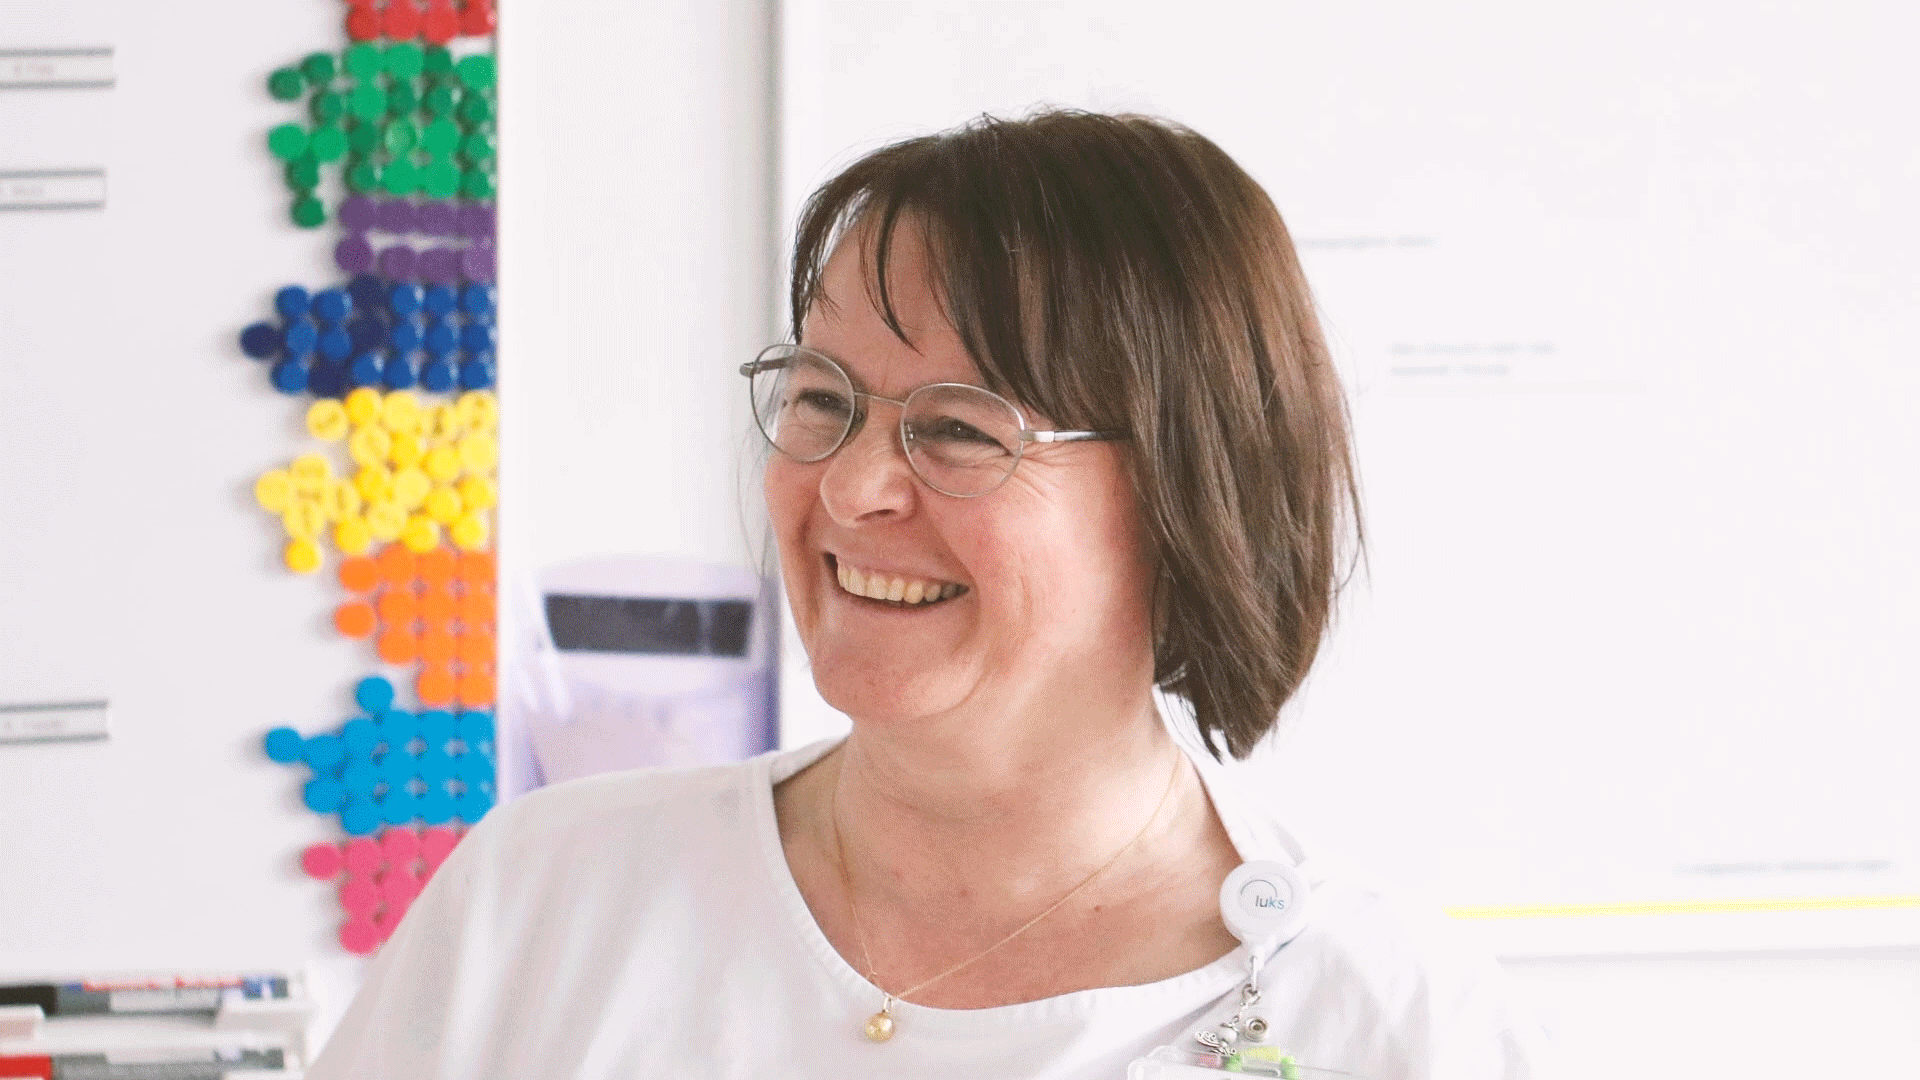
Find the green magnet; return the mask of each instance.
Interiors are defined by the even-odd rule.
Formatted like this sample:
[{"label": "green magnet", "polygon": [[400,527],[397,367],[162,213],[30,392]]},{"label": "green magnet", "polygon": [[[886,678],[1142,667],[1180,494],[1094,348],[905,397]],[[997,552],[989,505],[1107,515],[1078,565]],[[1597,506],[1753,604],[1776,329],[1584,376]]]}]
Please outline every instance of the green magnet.
[{"label": "green magnet", "polygon": [[358,82],[365,83],[375,78],[384,68],[383,58],[379,47],[367,42],[363,42],[354,45],[347,50],[344,57],[344,65],[347,72]]},{"label": "green magnet", "polygon": [[402,42],[391,45],[385,50],[384,65],[386,72],[397,79],[411,79],[421,73],[424,60],[421,48],[410,42]]},{"label": "green magnet", "polygon": [[347,106],[345,96],[332,91],[321,91],[311,99],[310,107],[314,120],[321,124],[337,124],[346,116]]},{"label": "green magnet", "polygon": [[422,188],[428,196],[438,199],[450,199],[458,193],[461,187],[461,171],[449,160],[438,160],[431,163],[421,171]]},{"label": "green magnet", "polygon": [[470,163],[477,164],[491,160],[496,152],[492,139],[485,132],[475,131],[468,134],[463,140],[461,150],[462,156]]},{"label": "green magnet", "polygon": [[454,63],[449,50],[442,46],[434,45],[424,49],[422,71],[429,76],[436,77],[448,75],[453,71]]},{"label": "green magnet", "polygon": [[299,157],[307,151],[309,139],[305,130],[300,124],[288,123],[273,128],[268,135],[268,146],[271,153],[282,160],[291,161]]},{"label": "green magnet", "polygon": [[291,209],[291,215],[294,222],[302,228],[315,228],[325,223],[326,215],[323,203],[319,199],[309,195],[296,200]]},{"label": "green magnet", "polygon": [[494,60],[490,54],[477,54],[462,58],[455,64],[455,73],[462,84],[471,89],[484,89],[494,86],[496,74]]},{"label": "green magnet", "polygon": [[463,194],[469,199],[486,200],[493,198],[495,193],[495,185],[492,177],[483,170],[469,169],[463,175],[461,189]]},{"label": "green magnet", "polygon": [[386,93],[379,87],[370,83],[362,83],[354,88],[348,100],[348,109],[353,116],[362,121],[373,122],[382,119],[386,114],[388,101]]},{"label": "green magnet", "polygon": [[396,80],[388,91],[388,108],[390,113],[397,116],[406,116],[413,113],[418,108],[419,102],[418,92],[410,81]]},{"label": "green magnet", "polygon": [[493,103],[482,94],[466,94],[459,105],[459,116],[462,121],[470,125],[488,123],[494,119]]},{"label": "green magnet", "polygon": [[312,156],[304,155],[287,163],[285,171],[286,180],[289,188],[300,194],[310,193],[318,186],[319,176],[318,164]]},{"label": "green magnet", "polygon": [[323,52],[315,52],[306,57],[300,65],[300,70],[311,83],[317,87],[323,87],[332,81],[337,73],[336,63],[331,53]]},{"label": "green magnet", "polygon": [[446,85],[432,86],[422,97],[422,106],[427,115],[435,117],[451,117],[455,112],[457,100],[454,90]]},{"label": "green magnet", "polygon": [[438,119],[426,125],[422,134],[421,144],[431,154],[438,156],[452,153],[461,142],[461,132],[459,126],[451,119]]},{"label": "green magnet", "polygon": [[299,70],[290,67],[273,70],[267,81],[269,93],[274,99],[282,101],[290,101],[298,99],[306,90],[305,80]]},{"label": "green magnet", "polygon": [[309,151],[313,158],[321,162],[330,162],[340,159],[348,151],[349,141],[345,131],[335,125],[324,125],[314,130],[309,143]]},{"label": "green magnet", "polygon": [[356,123],[348,132],[349,148],[357,155],[369,154],[379,148],[381,140],[381,127],[374,123]]},{"label": "green magnet", "polygon": [[351,191],[361,194],[370,193],[380,189],[382,179],[378,167],[370,160],[361,159],[351,165],[346,174],[346,184]]},{"label": "green magnet", "polygon": [[385,150],[397,156],[402,156],[413,150],[419,143],[419,131],[412,122],[404,119],[397,119],[386,125],[382,140]]},{"label": "green magnet", "polygon": [[398,158],[385,165],[382,177],[382,185],[389,194],[396,196],[404,196],[412,194],[418,189],[420,180],[418,170],[411,162],[404,158]]}]

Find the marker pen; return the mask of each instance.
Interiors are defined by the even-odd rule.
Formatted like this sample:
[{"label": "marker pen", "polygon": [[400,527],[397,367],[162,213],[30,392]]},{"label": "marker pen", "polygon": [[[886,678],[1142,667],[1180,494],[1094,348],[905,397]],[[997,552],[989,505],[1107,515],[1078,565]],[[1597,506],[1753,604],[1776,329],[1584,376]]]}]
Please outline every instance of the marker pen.
[{"label": "marker pen", "polygon": [[267,1070],[280,1071],[286,1068],[284,1051],[278,1048],[266,1050],[177,1050],[24,1056],[0,1056],[0,1077],[39,1080],[222,1080],[228,1073]]},{"label": "marker pen", "polygon": [[237,989],[246,1000],[280,999],[289,996],[288,980],[282,975],[220,977],[212,979],[175,979],[170,986],[155,980],[91,980],[57,983],[0,985],[0,1006],[38,1005],[48,1018],[59,1016],[135,1014],[181,1014],[217,1012],[224,992]]}]

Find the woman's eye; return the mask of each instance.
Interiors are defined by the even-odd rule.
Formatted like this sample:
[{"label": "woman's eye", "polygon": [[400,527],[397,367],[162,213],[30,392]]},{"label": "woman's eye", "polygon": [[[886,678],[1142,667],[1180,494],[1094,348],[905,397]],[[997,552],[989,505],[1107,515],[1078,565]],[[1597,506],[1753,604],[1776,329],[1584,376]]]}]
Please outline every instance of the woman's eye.
[{"label": "woman's eye", "polygon": [[973,425],[954,418],[942,418],[915,432],[918,437],[946,442],[1000,445],[997,441]]},{"label": "woman's eye", "polygon": [[845,416],[850,408],[848,401],[840,395],[827,391],[809,390],[800,392],[794,396],[795,407],[814,413],[838,416]]}]

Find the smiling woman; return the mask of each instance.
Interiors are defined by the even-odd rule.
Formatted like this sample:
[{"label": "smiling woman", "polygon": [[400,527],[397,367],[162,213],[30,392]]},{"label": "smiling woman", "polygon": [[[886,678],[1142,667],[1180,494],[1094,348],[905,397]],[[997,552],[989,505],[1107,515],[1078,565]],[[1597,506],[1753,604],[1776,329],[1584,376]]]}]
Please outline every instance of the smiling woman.
[{"label": "smiling woman", "polygon": [[907,141],[866,156],[818,191],[801,217],[792,278],[793,337],[740,367],[770,453],[763,487],[791,609],[820,694],[853,721],[848,737],[734,766],[688,773],[611,774],[547,789],[503,808],[461,846],[403,925],[313,1075],[719,1075],[1111,1078],[1156,1075],[1155,1047],[1241,1072],[1280,1055],[1359,1077],[1536,1076],[1537,1032],[1509,1008],[1498,972],[1320,864],[1203,757],[1189,758],[1155,709],[1156,687],[1185,700],[1214,758],[1244,757],[1270,730],[1315,657],[1358,524],[1343,403],[1284,224],[1263,191],[1211,141],[1176,125],[1143,117],[1047,112]]}]

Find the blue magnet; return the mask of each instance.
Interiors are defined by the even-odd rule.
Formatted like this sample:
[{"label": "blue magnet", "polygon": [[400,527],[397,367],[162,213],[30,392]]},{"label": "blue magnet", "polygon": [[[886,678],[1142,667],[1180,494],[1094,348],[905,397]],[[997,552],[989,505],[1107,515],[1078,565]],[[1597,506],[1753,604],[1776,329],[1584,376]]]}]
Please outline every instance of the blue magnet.
[{"label": "blue magnet", "polygon": [[418,775],[431,787],[436,786],[453,777],[455,773],[455,760],[441,750],[431,749],[418,759]]},{"label": "blue magnet", "polygon": [[350,797],[356,795],[372,798],[380,791],[384,782],[383,774],[375,763],[359,761],[348,766],[343,772],[341,781]]},{"label": "blue magnet", "polygon": [[422,368],[420,374],[420,385],[430,392],[443,393],[453,390],[457,382],[457,375],[453,361],[445,356],[429,360]]},{"label": "blue magnet", "polygon": [[476,748],[493,740],[494,736],[493,718],[489,712],[482,710],[461,712],[457,720],[457,736],[471,748]]},{"label": "blue magnet", "polygon": [[429,747],[435,749],[444,748],[445,744],[454,738],[457,730],[457,722],[452,713],[442,710],[422,711],[418,716],[419,734]]},{"label": "blue magnet", "polygon": [[417,800],[417,809],[420,818],[428,825],[442,825],[454,818],[456,811],[456,804],[454,799],[444,791],[436,788],[427,792]]},{"label": "blue magnet", "polygon": [[383,819],[388,825],[401,826],[411,824],[417,813],[417,798],[404,790],[395,789],[389,791],[380,803]]},{"label": "blue magnet", "polygon": [[313,351],[318,340],[318,332],[313,323],[303,318],[299,318],[288,323],[282,331],[282,345],[287,354],[294,356],[303,356]]},{"label": "blue magnet", "polygon": [[348,293],[338,288],[328,288],[315,293],[311,300],[311,312],[321,323],[329,325],[338,325],[344,322],[353,309],[353,303]]},{"label": "blue magnet", "polygon": [[323,773],[332,771],[342,763],[345,757],[345,749],[338,737],[330,735],[317,735],[305,740],[302,756],[311,767]]},{"label": "blue magnet", "polygon": [[395,320],[388,333],[388,345],[398,353],[408,353],[419,349],[423,343],[420,328],[413,319],[404,317]]},{"label": "blue magnet", "polygon": [[410,358],[403,355],[393,355],[386,360],[383,371],[384,382],[391,389],[397,390],[408,389],[414,386],[417,381],[416,363]]},{"label": "blue magnet", "polygon": [[363,350],[383,347],[387,344],[389,328],[386,320],[376,313],[366,312],[355,316],[346,326],[349,337],[355,350]]},{"label": "blue magnet", "polygon": [[404,317],[413,315],[421,309],[423,302],[422,290],[419,286],[407,283],[399,283],[392,286],[388,294],[388,308],[394,315]]},{"label": "blue magnet", "polygon": [[311,298],[307,290],[297,285],[289,285],[277,291],[274,302],[275,310],[284,318],[290,320],[297,319],[308,313]]},{"label": "blue magnet", "polygon": [[477,354],[483,352],[492,352],[495,348],[495,332],[491,325],[471,322],[461,328],[460,337],[461,348],[469,354]]},{"label": "blue magnet", "polygon": [[469,825],[477,824],[493,805],[493,797],[483,792],[470,790],[456,799],[456,816]]},{"label": "blue magnet", "polygon": [[297,358],[287,358],[276,363],[271,372],[271,381],[275,388],[285,393],[296,394],[304,392],[308,385],[308,374],[305,365]]},{"label": "blue magnet", "polygon": [[355,691],[355,702],[370,715],[376,719],[390,712],[395,695],[395,688],[389,680],[380,676],[369,676],[361,680],[357,685]]},{"label": "blue magnet", "polygon": [[348,358],[353,352],[353,342],[348,332],[342,327],[332,326],[320,333],[317,344],[317,350],[321,356],[331,360],[342,361]]},{"label": "blue magnet", "polygon": [[421,342],[429,356],[437,358],[446,356],[454,351],[459,341],[459,334],[453,326],[443,318],[436,317],[429,321]]},{"label": "blue magnet", "polygon": [[388,291],[384,281],[375,275],[362,273],[351,278],[346,288],[347,293],[356,309],[369,313],[382,309],[387,303]]},{"label": "blue magnet", "polygon": [[486,285],[478,283],[470,283],[462,289],[460,297],[461,310],[471,317],[490,316],[495,312],[495,299],[493,289]]},{"label": "blue magnet", "polygon": [[321,397],[341,397],[348,391],[348,367],[343,361],[330,359],[316,359],[311,363],[308,373],[308,388],[314,394]]},{"label": "blue magnet", "polygon": [[389,750],[376,764],[382,779],[392,788],[402,788],[418,775],[417,759],[403,750],[395,751],[389,742]]},{"label": "blue magnet", "polygon": [[426,288],[424,294],[424,309],[431,316],[441,317],[450,314],[458,308],[457,296],[451,286],[444,284],[433,284]]},{"label": "blue magnet", "polygon": [[348,381],[353,388],[381,385],[383,378],[383,357],[379,352],[370,350],[361,353],[352,360],[348,369]]},{"label": "blue magnet", "polygon": [[382,738],[390,750],[401,750],[419,735],[418,720],[413,714],[404,710],[393,709],[388,711],[381,721]]},{"label": "blue magnet", "polygon": [[455,775],[463,782],[473,787],[492,782],[495,777],[495,769],[487,755],[479,753],[470,753],[455,759]]},{"label": "blue magnet", "polygon": [[354,793],[347,798],[341,810],[341,821],[343,829],[350,835],[363,836],[373,834],[382,822],[382,814],[379,805],[370,798]]},{"label": "blue magnet", "polygon": [[491,388],[495,381],[494,365],[490,354],[483,354],[463,361],[460,368],[460,387],[465,390],[482,390]]},{"label": "blue magnet", "polygon": [[266,359],[274,357],[280,352],[282,341],[281,331],[270,323],[260,322],[248,326],[240,334],[240,345],[244,354],[255,359]]},{"label": "blue magnet", "polygon": [[341,781],[332,779],[320,778],[311,781],[305,785],[303,796],[305,804],[310,810],[319,813],[330,813],[340,808],[346,796],[346,789]]},{"label": "blue magnet", "polygon": [[301,761],[304,757],[305,741],[296,730],[290,727],[279,727],[268,732],[265,738],[265,750],[269,758],[277,763],[290,764]]},{"label": "blue magnet", "polygon": [[340,737],[350,758],[363,761],[371,761],[374,751],[381,741],[379,729],[373,720],[365,717],[358,717],[348,721],[342,726]]}]

